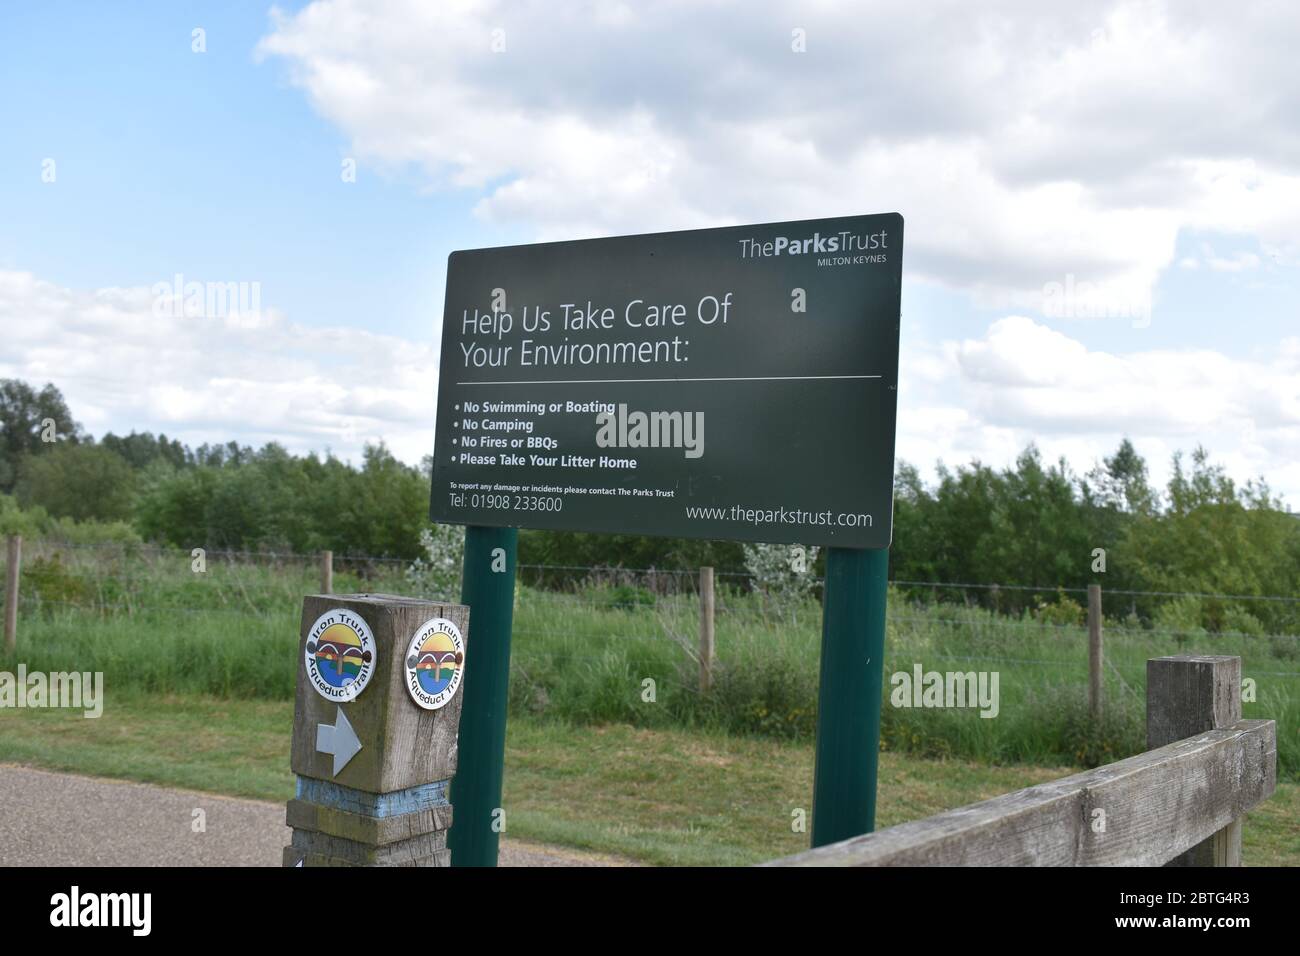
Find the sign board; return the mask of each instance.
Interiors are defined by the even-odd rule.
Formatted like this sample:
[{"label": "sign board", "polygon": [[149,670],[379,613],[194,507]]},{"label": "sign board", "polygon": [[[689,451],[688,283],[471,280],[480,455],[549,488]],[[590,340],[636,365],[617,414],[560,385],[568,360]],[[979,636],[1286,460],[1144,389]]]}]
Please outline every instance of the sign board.
[{"label": "sign board", "polygon": [[430,517],[444,523],[881,548],[891,543],[903,219],[895,213],[453,252],[448,261]]}]

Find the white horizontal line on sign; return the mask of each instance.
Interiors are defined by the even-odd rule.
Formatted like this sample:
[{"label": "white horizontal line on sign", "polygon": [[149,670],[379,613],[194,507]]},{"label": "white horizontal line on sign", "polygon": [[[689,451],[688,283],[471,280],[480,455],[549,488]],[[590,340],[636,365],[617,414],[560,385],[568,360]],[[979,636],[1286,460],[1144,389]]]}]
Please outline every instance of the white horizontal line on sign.
[{"label": "white horizontal line on sign", "polygon": [[510,381],[458,382],[457,386],[486,385],[525,385],[548,384],[615,384],[638,383],[700,382],[751,381],[843,380],[880,379],[882,375],[869,375],[786,376],[750,377],[661,378],[594,380],[546,380]]}]

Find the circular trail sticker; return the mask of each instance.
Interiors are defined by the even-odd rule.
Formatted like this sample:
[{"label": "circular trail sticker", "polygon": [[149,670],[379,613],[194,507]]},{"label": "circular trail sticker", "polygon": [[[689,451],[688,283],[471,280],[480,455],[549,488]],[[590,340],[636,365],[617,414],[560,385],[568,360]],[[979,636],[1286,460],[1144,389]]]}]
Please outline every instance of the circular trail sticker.
[{"label": "circular trail sticker", "polygon": [[450,701],[457,691],[462,679],[464,664],[464,642],[458,627],[451,620],[436,618],[423,623],[408,645],[405,663],[405,682],[408,690],[417,705],[426,710],[436,710]]},{"label": "circular trail sticker", "polygon": [[310,630],[305,648],[305,664],[310,683],[323,698],[340,703],[354,700],[365,688],[374,672],[377,661],[376,642],[368,626],[362,618],[347,609],[338,608],[327,611],[319,617]]}]

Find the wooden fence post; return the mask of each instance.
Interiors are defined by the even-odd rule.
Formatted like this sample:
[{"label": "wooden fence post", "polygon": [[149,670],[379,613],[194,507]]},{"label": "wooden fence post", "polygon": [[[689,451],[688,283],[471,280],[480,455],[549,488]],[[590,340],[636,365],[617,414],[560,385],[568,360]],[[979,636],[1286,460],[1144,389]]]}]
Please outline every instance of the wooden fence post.
[{"label": "wooden fence post", "polygon": [[699,656],[700,664],[699,680],[701,693],[707,693],[712,687],[712,674],[714,659],[714,567],[701,567],[699,580],[700,606]]},{"label": "wooden fence post", "polygon": [[1089,708],[1090,716],[1093,721],[1101,720],[1103,709],[1103,685],[1102,681],[1103,661],[1101,588],[1099,584],[1089,584],[1087,591],[1088,601],[1087,620],[1089,644]]},{"label": "wooden fence post", "polygon": [[325,594],[333,594],[333,569],[332,550],[323,550],[320,554],[320,593]]},{"label": "wooden fence post", "polygon": [[4,623],[4,639],[6,652],[13,653],[16,649],[16,638],[22,536],[15,534],[8,537]]},{"label": "wooden fence post", "polygon": [[[1152,749],[1210,731],[1227,728],[1241,719],[1241,658],[1233,656],[1180,655],[1149,660],[1147,664],[1147,745]],[[1170,866],[1241,866],[1241,823],[1238,819],[1166,864]]]}]

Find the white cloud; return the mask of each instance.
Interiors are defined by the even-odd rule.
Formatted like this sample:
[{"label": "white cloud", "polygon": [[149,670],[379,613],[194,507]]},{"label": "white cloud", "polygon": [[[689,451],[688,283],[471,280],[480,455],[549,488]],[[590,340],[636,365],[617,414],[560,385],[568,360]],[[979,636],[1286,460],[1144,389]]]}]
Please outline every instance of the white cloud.
[{"label": "white cloud", "polygon": [[[1202,444],[1240,480],[1263,476],[1295,506],[1300,497],[1300,338],[1287,338],[1268,356],[1240,360],[1204,348],[1113,353],[1089,349],[1076,340],[1022,315],[995,320],[982,337],[914,349],[930,371],[921,379],[903,378],[900,395],[898,456],[928,467],[936,456],[956,465],[976,456],[991,464],[1005,464],[1031,440],[1050,458],[1065,456],[1079,471],[1113,451],[1122,436],[1129,436],[1146,456],[1155,476],[1165,476],[1172,452]],[[915,359],[905,352],[901,366],[907,370]],[[935,362],[946,366],[947,374],[934,375]]]},{"label": "white cloud", "polygon": [[151,430],[195,444],[233,440],[256,445],[275,440],[297,453],[327,448],[356,461],[365,442],[385,438],[396,455],[412,463],[432,451],[437,355],[427,346],[355,329],[303,327],[271,309],[252,315],[173,316],[159,308],[150,288],[112,288],[89,292],[67,289],[22,272],[0,271],[0,325],[6,332],[0,351],[0,377],[14,377],[39,385],[51,380],[64,394],[76,418],[97,436],[109,431]]},{"label": "white cloud", "polygon": [[[385,439],[401,459],[414,463],[431,450],[437,357],[429,346],[358,330],[301,327],[273,310],[250,316],[175,317],[155,314],[155,298],[148,288],[77,291],[39,280],[28,273],[0,271],[0,325],[7,333],[0,350],[0,375],[39,384],[51,380],[63,391],[75,415],[94,433],[158,430],[191,444],[237,439],[242,443],[280,442],[298,453],[330,447],[355,461],[365,441]],[[1160,478],[1173,451],[1203,444],[1241,480],[1262,474],[1294,504],[1300,497],[1300,338],[1285,339],[1268,357],[1237,360],[1209,350],[1100,352],[1026,317],[1010,316],[994,321],[980,337],[904,348],[896,454],[928,471],[939,458],[956,465],[974,458],[1002,466],[1033,440],[1049,459],[1063,455],[1081,472],[1112,450],[1124,434],[1132,438]]]},{"label": "white cloud", "polygon": [[1239,272],[1257,269],[1261,263],[1260,256],[1246,251],[1240,251],[1226,257],[1213,256],[1207,257],[1207,264],[1213,271],[1230,272]]},{"label": "white cloud", "polygon": [[[1225,8],[1213,2],[1114,2],[1066,7],[1022,0],[941,3],[877,2],[870,7],[721,1],[636,5],[592,0],[522,4],[493,0],[437,5],[408,0],[318,0],[295,14],[278,13],[260,52],[283,61],[316,108],[342,130],[363,162],[419,166],[434,186],[481,190],[480,217],[529,226],[543,239],[864,212],[901,211],[908,220],[907,270],[916,277],[937,279],[1004,308],[1040,309],[1043,286],[1074,275],[1124,302],[1147,301],[1160,271],[1172,263],[1179,229],[1249,234],[1289,251],[1300,233],[1300,87],[1293,82],[1293,50],[1300,45],[1300,16],[1273,5]],[[791,30],[806,31],[807,53],[791,51]],[[493,30],[504,30],[505,52],[491,52]]]}]

